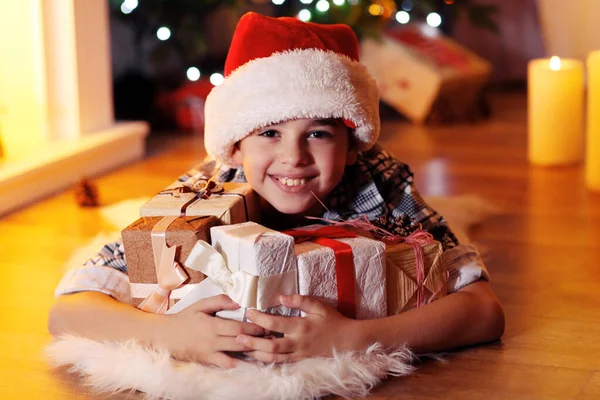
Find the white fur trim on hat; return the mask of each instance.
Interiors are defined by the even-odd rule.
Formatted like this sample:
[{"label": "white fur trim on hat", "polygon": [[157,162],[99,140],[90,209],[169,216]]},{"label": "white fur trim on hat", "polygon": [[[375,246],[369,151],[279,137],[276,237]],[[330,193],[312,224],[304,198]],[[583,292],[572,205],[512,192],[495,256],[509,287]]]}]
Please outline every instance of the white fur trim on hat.
[{"label": "white fur trim on hat", "polygon": [[253,131],[269,125],[299,118],[340,118],[350,121],[355,125],[354,134],[358,150],[366,150],[376,142],[380,132],[379,109],[379,97],[376,83],[362,64],[338,53],[316,49],[288,51],[274,54],[270,57],[255,59],[245,64],[229,75],[221,85],[214,88],[208,96],[205,106],[205,146],[208,154],[226,164],[230,164],[234,145]]}]

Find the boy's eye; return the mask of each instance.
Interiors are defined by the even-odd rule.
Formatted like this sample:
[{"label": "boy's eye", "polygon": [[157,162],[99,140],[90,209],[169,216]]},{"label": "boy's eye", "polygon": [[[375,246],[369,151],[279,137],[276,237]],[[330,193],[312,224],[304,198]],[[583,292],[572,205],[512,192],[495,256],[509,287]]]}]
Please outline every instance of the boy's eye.
[{"label": "boy's eye", "polygon": [[270,138],[274,138],[277,137],[278,133],[277,131],[273,130],[268,130],[260,133],[258,136]]},{"label": "boy's eye", "polygon": [[311,131],[309,134],[309,138],[315,138],[320,139],[329,138],[333,136],[330,132],[322,130],[319,130],[315,131]]}]

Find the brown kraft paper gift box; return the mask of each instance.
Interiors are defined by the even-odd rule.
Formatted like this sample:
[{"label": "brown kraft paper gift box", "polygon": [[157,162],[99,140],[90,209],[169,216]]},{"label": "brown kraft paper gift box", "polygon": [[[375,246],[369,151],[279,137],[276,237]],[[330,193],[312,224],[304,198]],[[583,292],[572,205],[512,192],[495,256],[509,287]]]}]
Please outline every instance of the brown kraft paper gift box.
[{"label": "brown kraft paper gift box", "polygon": [[[387,303],[388,315],[394,315],[413,308],[417,305],[417,295],[418,287],[416,273],[416,260],[413,246],[405,243],[387,245],[386,251],[387,289]],[[442,260],[442,248],[441,243],[434,241],[423,246],[425,277],[423,284],[424,304],[447,295],[446,281],[447,282],[446,270]]]},{"label": "brown kraft paper gift box", "polygon": [[[129,278],[132,288],[133,305],[137,307],[146,296],[136,295],[135,284],[158,284],[151,239],[152,229],[163,217],[141,217],[122,231],[122,235]],[[166,242],[169,247],[178,246],[175,255],[175,260],[182,266],[189,277],[185,284],[192,284],[201,282],[206,276],[202,273],[186,267],[184,263],[193,247],[199,239],[210,243],[210,227],[220,224],[218,218],[211,216],[187,216],[177,218],[170,224],[166,232]]]}]

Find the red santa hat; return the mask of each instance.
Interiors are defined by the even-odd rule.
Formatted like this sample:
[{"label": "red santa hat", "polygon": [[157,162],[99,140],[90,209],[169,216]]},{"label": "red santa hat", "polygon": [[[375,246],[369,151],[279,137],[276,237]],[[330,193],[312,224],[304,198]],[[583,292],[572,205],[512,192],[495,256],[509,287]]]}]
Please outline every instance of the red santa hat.
[{"label": "red santa hat", "polygon": [[234,145],[253,131],[272,124],[300,118],[339,118],[352,128],[358,150],[366,150],[376,142],[380,132],[379,109],[379,97],[376,83],[367,70],[359,61],[358,41],[353,31],[346,25],[325,25],[303,22],[290,17],[274,18],[250,12],[240,19],[232,40],[225,66],[225,81],[210,92],[205,105],[205,146],[209,155],[226,164],[230,164]]}]

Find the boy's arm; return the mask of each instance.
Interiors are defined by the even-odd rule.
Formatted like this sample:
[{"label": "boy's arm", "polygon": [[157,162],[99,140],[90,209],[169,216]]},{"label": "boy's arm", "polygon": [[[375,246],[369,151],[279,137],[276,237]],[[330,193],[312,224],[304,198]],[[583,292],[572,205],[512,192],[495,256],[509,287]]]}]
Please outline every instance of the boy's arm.
[{"label": "boy's arm", "polygon": [[503,335],[505,322],[502,308],[491,287],[487,282],[482,280],[467,286],[451,294],[420,308],[411,310],[397,315],[377,320],[358,321],[358,331],[356,335],[358,342],[370,343],[379,342],[386,346],[396,346],[405,344],[413,351],[418,354],[448,350],[468,345],[497,340]]},{"label": "boy's arm", "polygon": [[66,334],[72,334],[96,340],[126,341],[132,338],[149,345],[169,349],[175,358],[211,364],[224,368],[230,368],[236,365],[238,361],[225,355],[224,351],[245,351],[249,348],[236,343],[235,338],[238,334],[257,335],[264,334],[264,330],[254,324],[225,320],[211,315],[222,310],[233,310],[240,307],[224,295],[204,299],[177,314],[167,315],[147,313],[126,304],[121,303],[104,294],[97,292],[82,292],[73,294],[59,296],[49,315],[48,327],[51,334],[56,337]]},{"label": "boy's arm", "polygon": [[297,295],[282,297],[283,304],[292,308],[299,308],[307,314],[305,318],[294,318],[274,316],[251,310],[247,311],[249,318],[258,325],[268,330],[285,333],[283,338],[273,339],[256,338],[241,334],[238,338],[238,342],[254,349],[250,354],[261,361],[270,362],[298,361],[304,358],[316,356],[331,356],[333,348],[339,351],[363,350],[371,344],[379,342],[388,347],[396,347],[406,345],[417,354],[448,350],[467,345],[491,341],[500,338],[504,331],[504,315],[501,307],[489,284],[484,281],[479,281],[423,307],[382,319],[370,320],[354,320],[344,317],[332,308],[310,297]]}]

